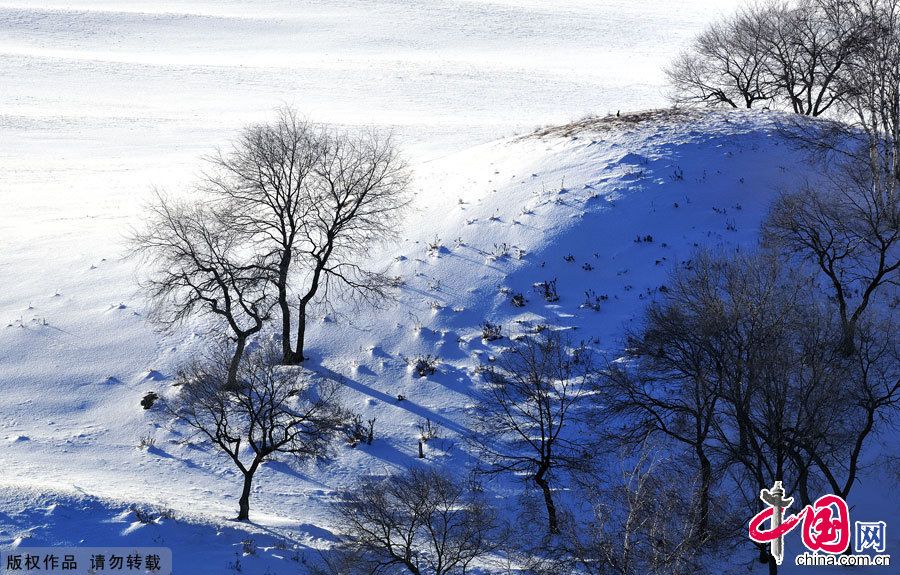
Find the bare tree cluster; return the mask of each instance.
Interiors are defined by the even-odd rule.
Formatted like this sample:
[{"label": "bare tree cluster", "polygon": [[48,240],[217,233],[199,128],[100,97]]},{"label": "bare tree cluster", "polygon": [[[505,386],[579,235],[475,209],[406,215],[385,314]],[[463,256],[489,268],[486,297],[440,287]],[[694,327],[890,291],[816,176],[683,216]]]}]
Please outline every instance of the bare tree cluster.
[{"label": "bare tree cluster", "polygon": [[[745,500],[749,515],[759,510],[758,492],[780,479],[789,491],[798,493],[802,505],[810,503],[821,487],[847,498],[858,477],[862,449],[887,419],[895,416],[900,404],[900,352],[890,311],[866,314],[853,333],[854,346],[848,350],[840,314],[816,286],[815,279],[792,270],[776,255],[765,253],[719,257],[703,254],[693,260],[691,268],[678,273],[662,299],[649,307],[643,328],[630,337],[626,363],[611,366],[602,385],[611,422],[624,422],[623,430],[615,432],[616,443],[640,447],[650,437],[664,438],[690,461],[695,472],[694,499],[700,507],[695,519],[698,537],[708,538],[715,532],[709,505],[722,491]],[[760,555],[773,574],[778,568],[761,546]]]},{"label": "bare tree cluster", "polygon": [[[803,254],[817,265],[832,285],[832,294],[838,301],[848,347],[852,343],[854,326],[870,304],[871,296],[884,282],[890,282],[898,267],[897,236],[900,225],[900,24],[900,0],[804,0],[788,2],[778,1],[757,5],[711,27],[668,69],[677,101],[751,107],[760,103],[788,108],[799,114],[814,116],[826,114],[840,121],[829,124],[797,124],[789,132],[825,162],[828,181],[811,183],[804,189],[784,195],[767,227],[767,240],[774,245]],[[848,301],[857,293],[861,295],[858,304]]]},{"label": "bare tree cluster", "polygon": [[696,39],[690,49],[679,56],[667,71],[676,102],[752,108],[762,105],[784,107],[802,115],[819,116],[837,109],[853,89],[851,68],[874,40],[867,32],[864,19],[858,12],[854,3],[843,0],[802,0],[796,1],[773,0],[744,9],[735,15],[712,25]]},{"label": "bare tree cluster", "polygon": [[473,411],[472,432],[467,439],[485,463],[474,475],[496,476],[502,474],[522,477],[539,489],[546,514],[546,536],[540,548],[533,548],[521,535],[514,539],[498,519],[497,513],[474,486],[450,478],[444,473],[416,468],[385,481],[368,481],[338,503],[336,509],[343,538],[342,549],[323,558],[326,572],[339,575],[409,573],[415,575],[463,574],[469,572],[497,572],[499,557],[506,556],[510,572],[566,572],[559,569],[580,569],[569,546],[558,544],[571,533],[569,516],[558,507],[558,493],[564,485],[571,490],[573,475],[588,471],[591,458],[583,425],[594,387],[595,370],[590,352],[583,346],[572,346],[560,332],[548,330],[536,336],[515,341],[486,369],[486,385]]},{"label": "bare tree cluster", "polygon": [[[231,458],[244,476],[238,519],[248,519],[251,483],[259,466],[274,453],[289,453],[303,458],[319,456],[341,423],[339,413],[321,393],[315,400],[301,375],[278,364],[298,365],[304,358],[308,314],[313,305],[329,306],[338,296],[374,304],[386,296],[388,283],[384,275],[363,265],[376,243],[393,236],[407,198],[409,175],[390,138],[373,131],[352,132],[302,122],[291,109],[282,109],[273,123],[245,128],[230,150],[208,159],[210,167],[191,200],[177,200],[158,193],[141,228],[132,233],[133,252],[151,269],[142,282],[150,297],[152,319],[169,330],[192,316],[213,319],[214,343],[221,344],[212,361],[187,366],[179,377],[180,392],[169,409]],[[275,318],[280,319],[280,353],[246,353],[251,341]]]},{"label": "bare tree cluster", "polygon": [[[759,490],[777,478],[808,504],[815,490],[825,489],[847,498],[858,479],[864,446],[896,415],[900,393],[895,316],[900,275],[900,72],[900,0],[809,0],[801,2],[763,4],[714,27],[720,34],[704,36],[721,54],[762,65],[738,67],[757,79],[752,83],[722,74],[739,68],[712,57],[698,45],[681,59],[701,62],[709,73],[701,78],[677,62],[669,72],[680,101],[786,107],[799,114],[832,117],[840,121],[825,123],[790,122],[789,134],[824,163],[818,178],[779,196],[763,226],[764,257],[729,260],[702,258],[657,307],[649,309],[646,328],[633,339],[631,366],[610,371],[612,402],[621,417],[638,417],[644,425],[629,436],[633,442],[649,434],[664,435],[692,454],[700,478],[698,494],[732,487],[753,507]],[[743,55],[750,37],[759,48],[753,60]],[[773,573],[778,569],[761,547],[761,558]],[[728,476],[718,483],[703,478]],[[736,26],[746,19],[755,25]]]},{"label": "bare tree cluster", "polygon": [[841,91],[836,106],[840,116],[851,123],[832,122],[824,125],[805,125],[798,123],[788,128],[787,133],[822,161],[821,177],[783,195],[777,200],[763,228],[763,242],[786,259],[813,267],[828,287],[829,295],[836,303],[843,336],[843,349],[849,355],[855,351],[857,326],[872,308],[896,298],[897,276],[900,263],[900,63],[900,0],[855,0],[842,2],[833,10],[852,23],[857,45],[835,76]]},{"label": "bare tree cluster", "polygon": [[175,201],[160,195],[150,207],[146,225],[131,235],[135,253],[143,255],[152,268],[146,283],[155,307],[155,317],[168,326],[198,312],[212,314],[226,321],[238,346],[234,357],[239,358],[246,340],[277,315],[279,321],[283,363],[293,365],[303,362],[309,309],[317,303],[328,307],[338,296],[374,304],[386,296],[390,283],[383,273],[364,266],[365,258],[380,241],[393,237],[408,198],[409,173],[390,137],[372,131],[351,132],[302,122],[291,109],[282,109],[273,123],[247,127],[229,150],[208,159],[210,168],[198,187],[199,197],[193,201]]},{"label": "bare tree cluster", "polygon": [[707,545],[712,537],[700,533],[696,519],[697,509],[693,491],[681,482],[681,475],[673,472],[672,462],[655,459],[652,451],[646,447],[639,451],[633,462],[622,466],[619,474],[604,472],[613,477],[584,484],[580,492],[587,512],[582,520],[569,522],[564,529],[568,550],[563,561],[550,561],[542,570],[548,574],[566,572],[594,575],[685,575],[704,572],[703,558],[708,555]]}]

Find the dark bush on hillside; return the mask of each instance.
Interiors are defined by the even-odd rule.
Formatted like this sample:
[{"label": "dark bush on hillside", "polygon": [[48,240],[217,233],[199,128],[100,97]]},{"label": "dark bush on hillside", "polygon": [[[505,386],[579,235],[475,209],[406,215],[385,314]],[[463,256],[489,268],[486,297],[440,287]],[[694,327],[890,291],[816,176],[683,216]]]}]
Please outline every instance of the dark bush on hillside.
[{"label": "dark bush on hillside", "polygon": [[159,399],[159,395],[154,392],[149,392],[141,399],[140,404],[144,410],[148,410],[152,408],[155,402]]},{"label": "dark bush on hillside", "polygon": [[411,366],[416,377],[426,377],[435,373],[439,361],[438,358],[427,353],[426,355],[408,359],[406,361]]},{"label": "dark bush on hillside", "polygon": [[494,341],[502,339],[502,325],[485,322],[482,326],[482,339],[486,341]]}]

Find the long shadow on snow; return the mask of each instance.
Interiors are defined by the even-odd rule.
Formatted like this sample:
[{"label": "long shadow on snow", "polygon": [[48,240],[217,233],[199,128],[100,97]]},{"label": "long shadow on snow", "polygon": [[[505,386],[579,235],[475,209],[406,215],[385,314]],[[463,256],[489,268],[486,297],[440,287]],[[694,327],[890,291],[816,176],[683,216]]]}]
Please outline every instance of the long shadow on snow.
[{"label": "long shadow on snow", "polygon": [[361,383],[345,375],[334,371],[320,364],[314,368],[319,374],[338,382],[353,390],[388,404],[394,405],[406,410],[422,419],[429,419],[445,428],[464,436],[470,434],[470,430],[408,399],[399,402],[396,398]]}]

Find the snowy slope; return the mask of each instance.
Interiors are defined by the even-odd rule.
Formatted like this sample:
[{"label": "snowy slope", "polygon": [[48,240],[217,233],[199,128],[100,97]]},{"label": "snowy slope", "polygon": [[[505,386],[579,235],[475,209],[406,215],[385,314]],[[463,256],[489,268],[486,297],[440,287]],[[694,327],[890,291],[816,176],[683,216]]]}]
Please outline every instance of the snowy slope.
[{"label": "snowy slope", "polygon": [[[573,338],[594,341],[601,350],[614,351],[620,346],[623,327],[634,321],[674,267],[689,259],[696,246],[751,246],[756,242],[759,223],[775,192],[815,173],[815,167],[776,132],[777,116],[764,113],[667,111],[597,119],[486,144],[415,166],[417,197],[399,244],[385,247],[375,259],[405,281],[394,303],[381,310],[341,311],[316,318],[310,337],[311,367],[344,381],[344,402],[376,421],[374,446],[338,446],[328,462],[297,468],[280,461],[268,464],[258,473],[251,507],[252,527],[225,522],[235,511],[239,479],[230,464],[156,411],[144,412],[137,403],[151,389],[167,396],[174,369],[202,347],[204,325],[190,325],[168,337],[159,336],[144,319],[144,301],[134,287],[134,263],[120,260],[122,247],[116,236],[134,219],[127,217],[94,226],[89,219],[64,226],[71,249],[50,254],[54,270],[48,274],[40,237],[17,255],[32,273],[18,275],[16,289],[38,294],[28,302],[16,301],[15,293],[1,293],[0,370],[4,399],[0,407],[0,546],[75,542],[107,544],[117,536],[129,544],[152,541],[173,547],[182,573],[223,572],[250,537],[261,550],[240,560],[249,572],[295,573],[302,557],[332,540],[327,502],[363,475],[388,473],[416,463],[417,421],[426,417],[442,426],[444,441],[430,444],[425,463],[463,472],[473,463],[459,437],[467,427],[466,412],[478,381],[475,368],[505,343],[485,344],[481,339],[481,322],[502,323],[506,337],[529,332],[540,324],[572,328]],[[858,512],[900,517],[896,499],[887,504],[877,469],[869,474],[859,490]],[[140,527],[127,509],[130,504],[171,509],[176,517]],[[436,375],[415,379],[403,358],[430,353],[441,358]],[[556,279],[560,302],[546,303],[532,285]],[[597,311],[583,307],[586,289],[607,297]],[[510,296],[520,291],[529,302],[523,309],[511,305]],[[499,497],[512,496],[512,486],[501,483],[491,486]],[[144,436],[156,438],[153,450],[137,448]]]}]

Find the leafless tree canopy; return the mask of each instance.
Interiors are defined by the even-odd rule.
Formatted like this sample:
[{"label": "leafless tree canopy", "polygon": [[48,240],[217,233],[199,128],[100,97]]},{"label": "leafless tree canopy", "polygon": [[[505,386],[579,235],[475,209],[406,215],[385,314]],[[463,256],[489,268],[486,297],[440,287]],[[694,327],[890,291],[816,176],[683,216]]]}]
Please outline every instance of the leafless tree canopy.
[{"label": "leafless tree canopy", "polygon": [[848,63],[859,51],[863,41],[857,22],[846,8],[844,0],[803,0],[792,5],[785,2],[771,4],[756,12],[763,28],[763,50],[766,63],[766,73],[774,87],[773,96],[788,106],[795,113],[812,116],[820,116],[835,107],[846,93],[847,83],[842,80],[842,72],[848,68]]},{"label": "leafless tree canopy", "polygon": [[676,102],[718,105],[725,105],[735,108],[743,107],[750,108],[757,102],[768,100],[772,96],[773,87],[766,73],[767,64],[763,46],[764,20],[756,11],[748,11],[734,18],[714,24],[697,38],[691,50],[680,55],[666,72],[673,87]]},{"label": "leafless tree canopy", "polygon": [[578,416],[576,412],[579,402],[587,395],[594,373],[590,354],[583,348],[571,349],[564,338],[554,331],[538,337],[528,338],[506,351],[488,371],[488,385],[475,411],[472,443],[489,465],[482,471],[490,474],[507,473],[524,474],[542,490],[548,517],[548,529],[551,534],[559,533],[559,519],[551,483],[553,474],[582,467],[587,461],[586,449],[573,437],[573,424]]},{"label": "leafless tree canopy", "polygon": [[386,296],[389,281],[381,272],[366,267],[363,262],[377,243],[394,237],[403,206],[408,203],[409,174],[390,137],[371,131],[348,132],[301,121],[292,109],[282,109],[274,123],[247,128],[229,151],[211,158],[212,168],[205,185],[229,216],[229,225],[262,256],[276,291],[281,320],[283,360],[289,364],[300,363],[304,357],[305,331],[308,311],[314,303],[330,303],[336,295],[348,296],[355,301],[376,302]]},{"label": "leafless tree canopy", "polygon": [[751,108],[763,104],[769,107],[782,107],[804,115],[819,116],[836,109],[854,89],[850,80],[852,63],[860,58],[867,42],[861,18],[856,14],[852,2],[841,0],[805,0],[793,1],[773,0],[744,9],[734,16],[711,26],[698,37],[693,46],[676,60],[668,71],[676,102]]},{"label": "leafless tree canopy", "polygon": [[877,182],[881,188],[889,188],[896,194],[897,183],[900,179],[900,0],[857,0],[846,3],[858,25],[863,42],[851,59],[842,78],[846,95],[842,100],[843,106],[856,125],[862,127],[868,137],[870,159],[876,179],[886,178],[894,181]]},{"label": "leafless tree canopy", "polygon": [[499,522],[494,511],[456,482],[437,470],[413,468],[399,476],[366,482],[336,505],[336,512],[345,537],[343,551],[338,558],[330,559],[329,573],[337,572],[348,575],[408,573],[414,575],[451,575],[468,573],[473,564],[494,551],[502,540]]},{"label": "leafless tree canopy", "polygon": [[172,327],[194,314],[211,315],[227,325],[237,345],[228,372],[229,383],[235,384],[238,365],[249,337],[259,332],[268,318],[274,301],[270,294],[268,277],[260,265],[261,258],[241,245],[241,237],[225,222],[221,212],[203,205],[176,201],[159,194],[149,208],[144,226],[132,234],[131,244],[136,255],[142,257],[152,270],[142,283],[150,295],[151,318],[165,327]]},{"label": "leafless tree canopy", "polygon": [[243,487],[239,502],[238,520],[248,520],[250,495],[253,478],[260,465],[275,453],[289,454],[301,459],[315,458],[324,454],[333,435],[340,426],[339,413],[330,402],[334,391],[327,385],[311,386],[308,375],[293,368],[279,365],[277,355],[264,348],[247,355],[241,363],[236,385],[229,383],[226,364],[216,359],[190,365],[179,374],[180,393],[169,408],[178,419],[190,426],[230,458],[243,475]]}]

